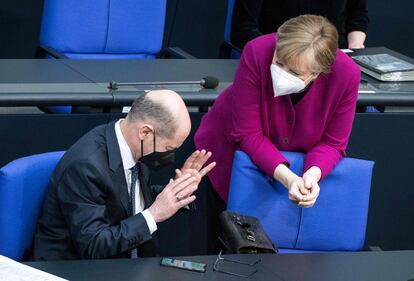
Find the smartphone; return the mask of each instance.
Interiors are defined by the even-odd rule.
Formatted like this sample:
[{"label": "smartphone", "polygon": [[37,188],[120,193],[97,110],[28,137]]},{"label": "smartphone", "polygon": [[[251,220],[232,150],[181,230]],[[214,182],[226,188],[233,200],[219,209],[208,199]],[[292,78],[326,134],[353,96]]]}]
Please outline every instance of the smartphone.
[{"label": "smartphone", "polygon": [[206,272],[206,264],[193,262],[189,261],[179,260],[171,258],[162,258],[161,261],[161,266],[165,266],[170,267],[186,270],[198,272],[202,272],[202,273]]}]

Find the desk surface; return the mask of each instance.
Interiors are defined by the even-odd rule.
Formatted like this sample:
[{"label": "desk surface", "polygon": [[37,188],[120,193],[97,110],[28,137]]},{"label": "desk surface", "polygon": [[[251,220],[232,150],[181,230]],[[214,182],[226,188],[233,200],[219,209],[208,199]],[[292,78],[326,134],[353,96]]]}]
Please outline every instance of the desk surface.
[{"label": "desk surface", "polygon": [[35,83],[89,83],[90,80],[69,68],[59,60],[33,59],[0,59],[0,84]]},{"label": "desk surface", "polygon": [[199,81],[204,77],[209,76],[213,76],[218,78],[220,82],[232,82],[238,64],[238,60],[202,59],[159,59],[157,60],[61,60],[65,65],[89,78],[92,82],[109,83],[110,81],[123,82],[135,82],[178,81]]},{"label": "desk surface", "polygon": [[[84,261],[40,262],[29,262],[28,265],[71,280],[121,280],[125,281],[132,280],[182,281],[191,280],[246,280],[299,281],[304,280],[313,281],[405,281],[414,278],[414,251],[397,251],[393,252],[371,252],[349,253],[307,254],[292,254],[276,255],[266,254],[258,255],[226,256],[231,258],[250,262],[260,258],[261,262],[255,266],[258,270],[250,279],[235,277],[211,270],[216,256],[207,256],[185,257],[183,259],[207,264],[207,273],[198,273],[163,267],[159,266],[160,258],[146,258],[134,260],[106,260]],[[248,273],[252,268],[241,265],[225,263],[219,266],[223,268],[241,273]]]},{"label": "desk surface", "polygon": [[[124,82],[139,82],[198,81],[207,76],[213,76],[218,78],[220,82],[218,88],[211,90],[204,89],[200,86],[182,86],[168,87],[180,93],[188,105],[211,105],[222,90],[232,82],[238,64],[238,60],[209,60],[205,59],[193,60],[162,59],[158,60],[66,60],[29,59],[25,60],[0,60],[0,106],[39,106],[64,104],[102,106],[113,106],[130,105],[135,98],[146,90],[155,88],[153,87],[129,87],[116,90],[108,90],[109,81]],[[384,83],[363,75],[364,80],[361,84],[358,101],[358,105],[414,105],[414,82],[394,83]]]},{"label": "desk surface", "polygon": [[[12,59],[8,60],[0,60],[0,106],[38,106],[70,104],[75,105],[110,106],[130,105],[135,98],[146,90],[156,87],[127,87],[116,90],[108,90],[109,81],[124,82],[137,82],[141,81],[151,82],[182,81],[200,81],[203,77],[210,76],[218,77],[220,84],[216,89],[205,89],[200,86],[169,86],[167,87],[180,93],[188,105],[208,105],[212,104],[220,92],[231,83],[238,64],[238,60],[110,60],[40,60],[29,59],[25,60]],[[162,86],[156,88],[167,88]]]}]

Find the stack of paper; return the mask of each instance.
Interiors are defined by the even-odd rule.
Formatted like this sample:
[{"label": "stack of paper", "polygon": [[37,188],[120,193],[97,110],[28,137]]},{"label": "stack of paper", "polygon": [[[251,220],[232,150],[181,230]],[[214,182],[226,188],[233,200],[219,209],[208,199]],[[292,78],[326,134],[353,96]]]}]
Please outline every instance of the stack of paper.
[{"label": "stack of paper", "polygon": [[0,255],[0,281],[63,281],[67,280],[42,271],[22,264],[13,260]]}]

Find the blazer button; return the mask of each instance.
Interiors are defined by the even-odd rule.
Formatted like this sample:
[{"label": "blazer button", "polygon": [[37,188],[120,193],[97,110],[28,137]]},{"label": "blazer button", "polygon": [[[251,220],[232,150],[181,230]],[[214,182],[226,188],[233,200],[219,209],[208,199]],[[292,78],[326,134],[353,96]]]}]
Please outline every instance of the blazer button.
[{"label": "blazer button", "polygon": [[293,118],[292,117],[288,117],[287,123],[289,124],[293,124]]},{"label": "blazer button", "polygon": [[288,138],[283,138],[282,141],[283,144],[288,144],[289,142]]}]

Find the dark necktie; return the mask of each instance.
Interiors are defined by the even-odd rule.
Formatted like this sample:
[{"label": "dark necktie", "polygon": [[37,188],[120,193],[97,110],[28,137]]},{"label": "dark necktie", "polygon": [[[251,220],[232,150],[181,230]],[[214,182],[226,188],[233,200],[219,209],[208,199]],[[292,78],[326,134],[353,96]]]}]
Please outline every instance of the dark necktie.
[{"label": "dark necktie", "polygon": [[[136,164],[135,166],[130,169],[131,171],[131,178],[130,197],[130,205],[131,215],[135,215],[136,211],[135,201],[136,191],[136,184],[138,177],[138,168]],[[131,250],[131,258],[137,258],[137,248],[135,248]]]}]

